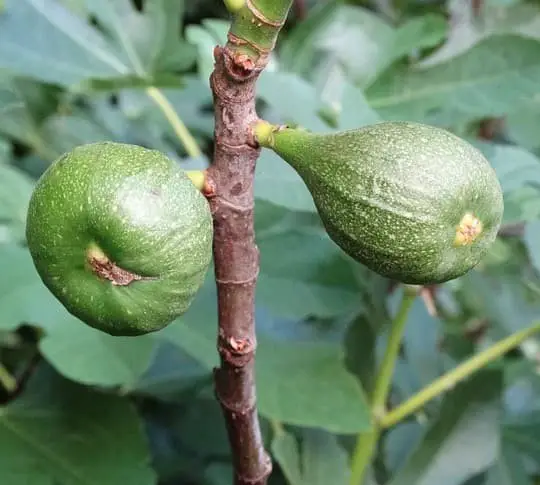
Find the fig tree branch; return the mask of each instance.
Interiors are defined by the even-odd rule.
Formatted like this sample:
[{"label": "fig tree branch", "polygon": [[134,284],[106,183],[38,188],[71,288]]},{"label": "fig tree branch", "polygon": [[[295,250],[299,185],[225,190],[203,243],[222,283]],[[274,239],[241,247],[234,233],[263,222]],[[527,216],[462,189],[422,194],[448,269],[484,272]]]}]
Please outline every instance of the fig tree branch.
[{"label": "fig tree branch", "polygon": [[257,118],[255,107],[256,80],[265,67],[278,35],[291,6],[292,0],[247,0],[241,10],[236,13],[229,31],[226,45],[214,49],[215,67],[210,79],[214,99],[215,117],[215,143],[213,162],[207,173],[215,187],[213,196],[209,197],[214,220],[214,258],[217,289],[219,326],[217,347],[220,355],[220,366],[214,373],[216,394],[223,412],[233,456],[235,485],[265,485],[272,469],[270,458],[263,445],[256,404],[255,365],[256,338],[254,317],[255,305],[255,289],[259,268],[259,257],[254,235],[254,196],[253,191],[255,166],[260,150],[252,140],[250,126]]}]

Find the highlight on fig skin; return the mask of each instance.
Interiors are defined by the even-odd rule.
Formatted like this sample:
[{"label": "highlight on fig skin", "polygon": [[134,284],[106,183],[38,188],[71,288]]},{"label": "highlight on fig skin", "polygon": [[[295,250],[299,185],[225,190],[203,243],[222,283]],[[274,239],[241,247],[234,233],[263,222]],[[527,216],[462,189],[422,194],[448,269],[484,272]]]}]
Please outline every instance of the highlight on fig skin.
[{"label": "highlight on fig skin", "polygon": [[26,231],[29,250],[38,274],[45,285],[70,313],[91,327],[115,336],[134,336],[160,330],[186,312],[203,283],[212,258],[213,222],[208,201],[201,190],[206,184],[205,172],[186,172],[175,162],[159,151],[122,143],[103,142],[79,146],[56,160],[37,182],[29,204]]}]

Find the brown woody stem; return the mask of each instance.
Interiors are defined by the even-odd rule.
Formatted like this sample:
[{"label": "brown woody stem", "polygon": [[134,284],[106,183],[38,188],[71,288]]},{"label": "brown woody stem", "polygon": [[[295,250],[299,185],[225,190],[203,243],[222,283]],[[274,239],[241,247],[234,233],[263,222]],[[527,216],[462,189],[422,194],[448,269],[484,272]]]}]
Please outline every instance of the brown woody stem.
[{"label": "brown woody stem", "polygon": [[254,235],[254,196],[253,192],[255,164],[260,152],[253,142],[250,127],[257,118],[255,107],[255,94],[256,80],[268,61],[268,56],[293,0],[248,0],[243,8],[237,13],[230,30],[228,43],[223,47],[215,47],[215,67],[210,80],[214,97],[215,119],[215,144],[213,164],[207,171],[214,185],[214,192],[209,199],[214,219],[214,252],[215,272],[218,294],[218,312],[219,322],[218,343],[221,365],[214,371],[216,394],[223,411],[233,456],[235,485],[265,485],[272,470],[271,460],[263,445],[256,404],[255,373],[255,359],[256,341],[254,315],[255,307],[255,288],[259,266],[259,257]]}]

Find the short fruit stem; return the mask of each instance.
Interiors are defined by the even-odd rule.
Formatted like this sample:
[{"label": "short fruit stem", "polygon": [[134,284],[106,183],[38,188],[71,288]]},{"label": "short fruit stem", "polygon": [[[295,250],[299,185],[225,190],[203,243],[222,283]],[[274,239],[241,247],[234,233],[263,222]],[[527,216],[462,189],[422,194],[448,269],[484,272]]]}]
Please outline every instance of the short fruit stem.
[{"label": "short fruit stem", "polygon": [[186,174],[196,188],[200,191],[204,189],[206,181],[206,172],[203,170],[192,170],[190,171],[186,171]]},{"label": "short fruit stem", "polygon": [[253,124],[253,135],[256,141],[260,146],[268,148],[272,148],[274,144],[274,140],[273,136],[274,132],[279,129],[279,125],[274,125],[264,120],[259,120]]}]

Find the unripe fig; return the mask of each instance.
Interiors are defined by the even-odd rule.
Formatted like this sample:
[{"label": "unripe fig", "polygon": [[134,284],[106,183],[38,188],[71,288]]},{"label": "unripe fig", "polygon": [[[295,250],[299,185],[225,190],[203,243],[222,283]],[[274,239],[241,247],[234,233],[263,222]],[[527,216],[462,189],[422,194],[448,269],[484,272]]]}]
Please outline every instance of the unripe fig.
[{"label": "unripe fig", "polygon": [[478,264],[496,237],[503,214],[503,194],[494,170],[480,152],[467,142],[443,129],[411,122],[383,122],[345,132],[322,134],[284,127],[276,127],[260,120],[254,127],[255,137],[262,146],[272,149],[295,169],[309,189],[321,219],[330,238],[353,258],[381,275],[409,284],[437,284],[459,277]]},{"label": "unripe fig", "polygon": [[211,215],[207,200],[178,165],[160,152],[133,145],[105,142],[80,146],[61,157],[50,166],[38,181],[29,204],[26,233],[28,246],[36,268],[43,282],[69,312],[90,326],[112,335],[134,336],[159,330],[186,311],[202,284],[211,260],[213,228]]}]

